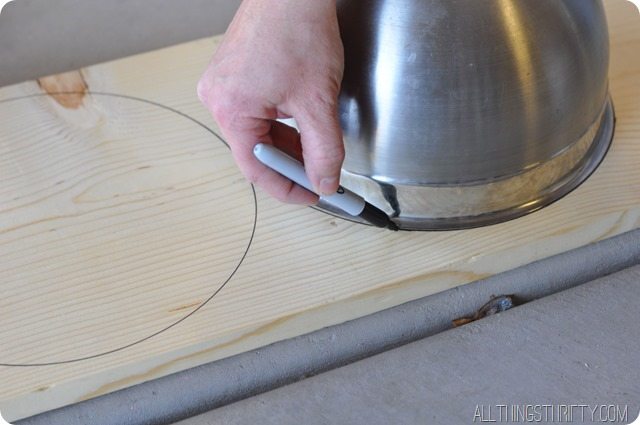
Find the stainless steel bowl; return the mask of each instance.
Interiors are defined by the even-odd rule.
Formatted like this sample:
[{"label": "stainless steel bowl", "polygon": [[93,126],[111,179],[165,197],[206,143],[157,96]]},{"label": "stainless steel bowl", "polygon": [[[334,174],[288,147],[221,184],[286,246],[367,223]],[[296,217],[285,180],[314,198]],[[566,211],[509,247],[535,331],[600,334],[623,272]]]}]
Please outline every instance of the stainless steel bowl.
[{"label": "stainless steel bowl", "polygon": [[530,213],[560,198],[583,182],[603,159],[613,135],[614,115],[608,92],[609,40],[605,14],[601,0],[338,0],[338,11],[345,50],[345,72],[339,104],[346,151],[342,183],[391,215],[402,229],[456,229],[496,223]]}]

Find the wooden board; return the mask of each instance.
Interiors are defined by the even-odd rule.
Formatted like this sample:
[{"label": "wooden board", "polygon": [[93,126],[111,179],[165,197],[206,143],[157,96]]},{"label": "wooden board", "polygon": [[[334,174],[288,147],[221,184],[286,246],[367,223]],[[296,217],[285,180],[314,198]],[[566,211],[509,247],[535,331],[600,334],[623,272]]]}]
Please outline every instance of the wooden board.
[{"label": "wooden board", "polygon": [[[84,69],[80,71],[0,89],[0,285],[3,295],[0,301],[0,408],[7,419],[13,420],[92,397],[429,295],[639,227],[640,223],[640,43],[640,20],[632,5],[623,0],[607,0],[612,36],[611,86],[619,118],[615,141],[603,165],[584,185],[564,199],[535,214],[498,226],[455,232],[427,233],[391,233],[344,221],[315,210],[276,203],[243,181],[212,120],[196,99],[195,85],[219,39],[208,39]],[[46,92],[77,91],[75,96],[50,96]]]}]

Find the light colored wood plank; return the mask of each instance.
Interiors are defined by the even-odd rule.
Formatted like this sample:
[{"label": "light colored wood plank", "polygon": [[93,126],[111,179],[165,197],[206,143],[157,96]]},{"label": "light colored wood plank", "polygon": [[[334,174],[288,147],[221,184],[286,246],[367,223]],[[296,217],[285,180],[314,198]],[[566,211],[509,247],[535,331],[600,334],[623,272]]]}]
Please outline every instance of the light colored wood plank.
[{"label": "light colored wood plank", "polygon": [[[619,119],[615,142],[603,165],[584,185],[564,199],[532,215],[493,227],[455,232],[396,234],[346,222],[311,209],[279,204],[249,186],[236,169],[226,147],[207,128],[218,130],[195,96],[195,84],[219,38],[208,39],[88,68],[81,71],[0,89],[0,285],[4,295],[0,303],[0,400],[0,410],[11,421],[376,311],[469,282],[639,227],[640,223],[640,81],[640,21],[631,4],[623,0],[607,0],[612,36],[611,85]],[[45,89],[90,91],[85,96],[56,98],[42,94]],[[63,362],[44,366],[16,366]]]}]

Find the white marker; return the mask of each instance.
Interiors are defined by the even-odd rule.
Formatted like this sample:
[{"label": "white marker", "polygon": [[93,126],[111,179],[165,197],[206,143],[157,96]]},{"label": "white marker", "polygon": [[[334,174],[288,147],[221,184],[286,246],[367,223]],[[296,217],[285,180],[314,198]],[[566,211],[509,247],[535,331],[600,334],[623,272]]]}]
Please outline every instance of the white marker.
[{"label": "white marker", "polygon": [[[397,225],[393,223],[385,212],[368,203],[360,196],[340,186],[338,190],[335,194],[327,196],[322,196],[321,199],[332,206],[341,210],[352,216],[361,218],[374,226],[397,231],[398,229]],[[254,148],[254,154],[258,160],[266,166],[270,168],[308,190],[315,194],[314,189],[305,171],[303,166],[300,162],[274,147],[270,145],[259,143]]]}]

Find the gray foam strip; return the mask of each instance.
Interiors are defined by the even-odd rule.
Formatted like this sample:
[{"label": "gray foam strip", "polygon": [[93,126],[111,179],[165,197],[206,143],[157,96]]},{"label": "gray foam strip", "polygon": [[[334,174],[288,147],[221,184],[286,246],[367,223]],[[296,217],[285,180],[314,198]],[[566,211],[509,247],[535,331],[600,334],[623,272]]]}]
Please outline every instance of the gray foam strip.
[{"label": "gray foam strip", "polygon": [[[209,425],[214,424],[259,425],[384,425],[514,423],[632,423],[640,410],[640,371],[638,367],[640,348],[640,308],[640,265],[622,271],[529,303],[512,310],[396,348],[305,380],[219,408],[174,425]],[[542,402],[546,407],[523,406]]]},{"label": "gray foam strip", "polygon": [[640,263],[640,229],[485,279],[351,321],[178,373],[94,399],[19,421],[17,425],[85,425],[156,425],[172,423],[207,411],[355,361],[441,332],[450,328],[452,319],[472,313],[493,295],[514,294],[522,301],[531,301],[585,283]]}]

